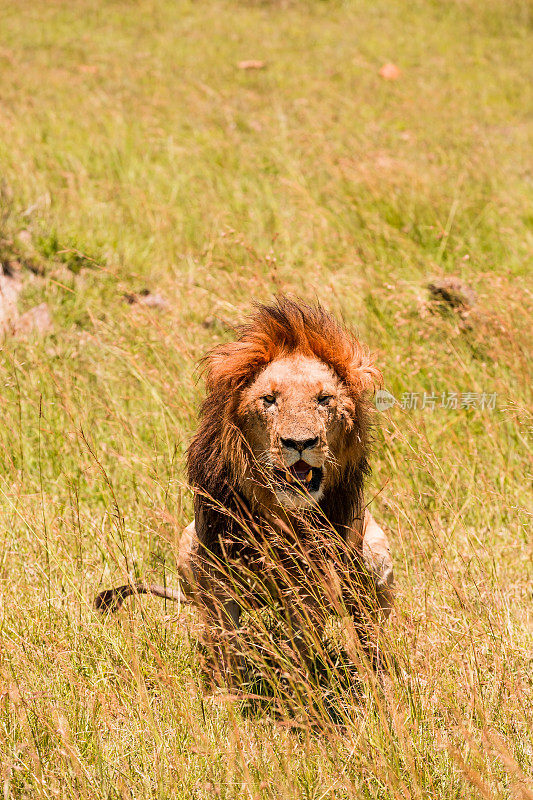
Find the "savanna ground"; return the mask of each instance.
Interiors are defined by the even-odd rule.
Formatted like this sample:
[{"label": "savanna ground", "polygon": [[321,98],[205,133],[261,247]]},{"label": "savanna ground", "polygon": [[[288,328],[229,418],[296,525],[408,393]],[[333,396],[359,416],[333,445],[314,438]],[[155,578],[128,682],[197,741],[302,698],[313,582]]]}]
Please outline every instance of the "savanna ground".
[{"label": "savanna ground", "polygon": [[[428,0],[266,3],[90,0],[1,0],[0,5],[0,85],[1,259],[22,281],[20,312],[46,301],[54,323],[48,332],[5,337],[1,353],[1,535],[0,764],[3,798],[34,798],[530,798],[533,766],[533,581],[528,434],[530,428],[531,266],[533,251],[531,112],[532,8],[526,0]],[[369,681],[342,726],[325,716],[280,719],[266,713],[243,714],[241,701],[204,696],[188,616],[157,599],[136,600],[115,618],[101,619],[90,605],[97,589],[136,575],[175,582],[175,548],[193,506],[184,479],[184,454],[195,425],[203,382],[194,364],[258,301],[286,291],[320,301],[355,327],[378,355],[388,389],[399,399],[407,392],[437,394],[435,410],[394,408],[377,414],[372,476],[368,489],[373,511],[391,532],[399,598],[384,637],[397,666],[385,691]],[[468,318],[427,304],[427,281],[454,274],[471,284],[479,299]],[[497,393],[496,409],[441,409],[441,392]],[[152,307],[123,299],[145,289],[162,294],[168,306]],[[384,81],[377,72],[389,60],[402,70],[398,81]],[[266,61],[262,70],[239,70],[243,58]]]}]

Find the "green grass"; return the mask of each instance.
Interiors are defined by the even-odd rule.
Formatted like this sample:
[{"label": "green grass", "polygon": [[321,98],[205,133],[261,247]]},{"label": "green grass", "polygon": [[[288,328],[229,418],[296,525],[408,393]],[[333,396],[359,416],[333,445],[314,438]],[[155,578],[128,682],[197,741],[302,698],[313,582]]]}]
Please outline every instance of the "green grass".
[{"label": "green grass", "polygon": [[[21,311],[46,300],[55,326],[45,337],[7,338],[1,349],[0,504],[0,773],[5,798],[380,798],[530,798],[533,767],[533,557],[530,508],[532,183],[532,6],[525,0],[274,2],[70,0],[3,0],[0,5],[0,257],[23,264]],[[393,392],[496,391],[496,411],[393,410],[376,416],[374,472],[368,492],[377,516],[391,532],[398,587],[398,604],[384,634],[400,668],[383,697],[369,685],[342,729],[327,719],[285,725],[268,714],[242,715],[239,702],[203,697],[190,618],[154,599],[133,603],[116,619],[102,620],[90,608],[97,589],[136,574],[173,580],[176,545],[193,508],[184,473],[184,453],[194,428],[203,386],[195,364],[258,301],[286,290],[322,302],[356,328],[378,355],[387,387]],[[426,281],[445,274],[460,275],[480,297],[469,322],[427,309]],[[167,311],[127,304],[122,295],[148,287],[171,302]],[[403,71],[396,83],[380,80],[377,70],[390,59]],[[267,61],[261,71],[239,71],[237,62],[251,58]]]}]

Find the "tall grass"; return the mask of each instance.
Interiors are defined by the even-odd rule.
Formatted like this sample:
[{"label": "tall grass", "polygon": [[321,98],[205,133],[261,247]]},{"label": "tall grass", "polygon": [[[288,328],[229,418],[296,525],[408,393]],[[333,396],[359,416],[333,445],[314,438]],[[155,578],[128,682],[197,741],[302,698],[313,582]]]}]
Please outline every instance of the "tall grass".
[{"label": "tall grass", "polygon": [[[374,2],[203,3],[4,0],[0,9],[0,170],[1,174],[0,259],[22,265],[21,311],[45,300],[54,316],[53,333],[4,340],[1,354],[0,515],[0,768],[4,798],[188,798],[530,798],[533,763],[532,559],[529,436],[531,428],[531,123],[531,6],[524,1]],[[391,537],[398,589],[397,606],[381,635],[392,668],[383,686],[362,667],[347,685],[341,663],[329,667],[330,687],[294,670],[282,708],[246,708],[237,694],[205,694],[194,612],[142,597],[129,602],[117,617],[101,618],[91,606],[99,588],[139,577],[175,585],[176,545],[193,509],[182,468],[203,390],[197,360],[247,314],[251,302],[284,290],[319,300],[357,329],[377,355],[388,389],[400,400],[405,392],[497,392],[497,409],[392,409],[377,415],[368,500]],[[453,272],[474,286],[479,300],[467,319],[428,303],[426,281]],[[167,310],[126,303],[123,296],[145,288],[162,293],[171,304]],[[396,83],[380,80],[377,70],[390,59],[403,71]],[[255,72],[236,68],[245,57],[263,59],[267,67]]]}]

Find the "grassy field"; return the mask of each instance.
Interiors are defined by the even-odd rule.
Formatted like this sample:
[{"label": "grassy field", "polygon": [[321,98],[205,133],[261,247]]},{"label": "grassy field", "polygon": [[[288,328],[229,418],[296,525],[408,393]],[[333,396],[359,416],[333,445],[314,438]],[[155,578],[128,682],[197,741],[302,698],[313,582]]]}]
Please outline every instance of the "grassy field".
[{"label": "grassy field", "polygon": [[[531,530],[531,337],[533,236],[532,7],[526,0],[376,0],[256,2],[157,0],[0,0],[0,258],[21,276],[20,312],[47,302],[54,325],[45,335],[7,336],[1,345],[0,506],[0,777],[5,800],[12,798],[413,798],[533,798],[533,544]],[[90,605],[98,589],[137,575],[175,582],[175,548],[193,507],[183,467],[203,389],[196,362],[260,301],[286,291],[321,302],[356,328],[378,356],[386,387],[399,399],[411,393],[438,395],[435,409],[394,407],[377,415],[372,476],[368,489],[373,511],[390,531],[398,586],[398,604],[386,630],[387,647],[399,666],[384,694],[369,683],[342,728],[327,717],[276,720],[268,714],[244,715],[239,700],[203,696],[190,617],[155,599],[134,602],[114,619],[100,619]],[[427,282],[453,274],[468,282],[479,298],[467,319],[428,304]],[[442,392],[497,393],[496,409],[440,407]],[[162,295],[168,305],[156,308],[123,299],[146,289]],[[384,81],[377,72],[389,60],[402,70],[398,81]],[[264,70],[238,69],[243,59],[264,60]]]}]

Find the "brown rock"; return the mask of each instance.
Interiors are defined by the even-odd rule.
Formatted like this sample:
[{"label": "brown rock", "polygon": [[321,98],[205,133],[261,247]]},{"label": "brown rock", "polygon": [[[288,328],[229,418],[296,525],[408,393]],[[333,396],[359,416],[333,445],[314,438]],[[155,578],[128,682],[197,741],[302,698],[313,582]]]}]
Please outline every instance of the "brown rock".
[{"label": "brown rock", "polygon": [[238,62],[238,68],[244,70],[253,70],[262,69],[266,67],[266,62],[259,60],[245,60]]},{"label": "brown rock", "polygon": [[28,246],[32,245],[32,236],[29,230],[23,229],[18,232],[17,237],[22,243]]},{"label": "brown rock", "polygon": [[19,315],[17,303],[19,294],[22,287],[20,280],[16,277],[9,274],[5,274],[4,270],[0,268],[0,334],[10,332]]},{"label": "brown rock", "polygon": [[167,310],[170,305],[168,300],[161,294],[157,292],[153,293],[147,289],[143,289],[138,293],[125,293],[123,296],[126,301],[131,305],[135,304],[142,305],[147,307],[156,308],[163,310]]},{"label": "brown rock", "polygon": [[52,320],[48,306],[45,301],[19,316],[12,326],[13,335],[27,335],[34,332],[43,335],[52,329]]},{"label": "brown rock", "polygon": [[477,296],[473,289],[462,279],[455,276],[448,276],[443,278],[433,279],[427,286],[431,299],[435,301],[449,305],[453,309],[459,310],[473,307],[477,301]]},{"label": "brown rock", "polygon": [[383,65],[380,69],[378,74],[385,80],[391,81],[395,81],[400,77],[401,73],[400,69],[393,63],[390,62]]},{"label": "brown rock", "polygon": [[139,300],[140,303],[145,306],[163,309],[167,309],[169,307],[169,303],[167,299],[161,294],[156,292],[157,293],[149,293],[146,295],[142,296]]}]

